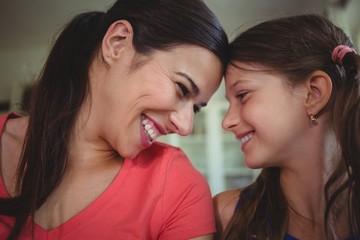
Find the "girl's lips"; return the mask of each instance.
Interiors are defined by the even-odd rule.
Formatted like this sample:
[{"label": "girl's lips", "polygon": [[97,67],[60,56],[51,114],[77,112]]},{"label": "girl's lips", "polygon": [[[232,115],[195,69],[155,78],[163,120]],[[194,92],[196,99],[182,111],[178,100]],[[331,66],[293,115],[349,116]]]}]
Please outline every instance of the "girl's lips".
[{"label": "girl's lips", "polygon": [[236,134],[236,139],[242,143],[240,144],[243,144],[249,141],[250,141],[250,140],[253,136],[255,132],[256,131],[252,131],[245,133],[237,135]]},{"label": "girl's lips", "polygon": [[255,133],[255,131],[248,131],[248,132],[236,135],[237,140],[240,141],[241,145],[241,149],[245,154],[246,148],[247,146],[250,140],[251,140]]}]

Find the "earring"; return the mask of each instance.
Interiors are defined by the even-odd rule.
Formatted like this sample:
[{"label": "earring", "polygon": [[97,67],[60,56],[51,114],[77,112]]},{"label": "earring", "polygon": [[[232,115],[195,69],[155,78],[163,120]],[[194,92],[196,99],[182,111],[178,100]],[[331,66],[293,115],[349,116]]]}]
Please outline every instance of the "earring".
[{"label": "earring", "polygon": [[311,111],[309,113],[310,120],[313,125],[317,125],[317,118],[313,115]]}]

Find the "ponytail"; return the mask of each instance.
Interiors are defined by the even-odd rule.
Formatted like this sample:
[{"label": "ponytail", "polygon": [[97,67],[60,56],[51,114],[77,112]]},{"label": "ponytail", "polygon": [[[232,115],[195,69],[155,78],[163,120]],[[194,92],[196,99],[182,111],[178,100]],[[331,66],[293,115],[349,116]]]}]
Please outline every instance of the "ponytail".
[{"label": "ponytail", "polygon": [[17,196],[9,199],[0,199],[0,214],[14,216],[15,224],[8,238],[13,239],[18,238],[29,217],[34,218],[35,211],[40,207],[59,184],[67,167],[69,138],[78,112],[86,97],[88,90],[88,70],[97,48],[102,38],[98,33],[97,29],[103,15],[101,12],[88,12],[76,16],[64,29],[56,41],[51,51],[38,80],[34,88],[34,93],[31,100],[29,122],[22,155],[17,174]]},{"label": "ponytail", "polygon": [[339,164],[325,186],[325,191],[328,202],[325,213],[325,218],[328,222],[331,207],[335,204],[337,198],[344,193],[348,195],[346,197],[348,200],[349,226],[351,233],[358,234],[360,230],[360,56],[353,52],[345,54],[342,63],[338,68],[344,68],[342,76],[343,80],[337,91],[334,101],[333,123],[336,136],[338,140],[341,153]]}]

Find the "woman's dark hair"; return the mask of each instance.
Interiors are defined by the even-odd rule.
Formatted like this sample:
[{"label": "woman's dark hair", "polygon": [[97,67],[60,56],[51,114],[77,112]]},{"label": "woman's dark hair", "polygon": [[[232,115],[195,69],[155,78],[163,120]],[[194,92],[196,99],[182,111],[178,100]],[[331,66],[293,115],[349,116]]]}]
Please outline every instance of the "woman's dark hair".
[{"label": "woman's dark hair", "polygon": [[[236,61],[240,62],[260,64],[269,69],[285,76],[291,84],[295,85],[302,82],[316,70],[322,70],[330,76],[333,87],[330,99],[327,105],[319,114],[325,112],[329,114],[334,132],[340,148],[340,156],[339,163],[325,185],[324,193],[326,197],[325,222],[327,236],[336,234],[333,230],[333,220],[337,216],[340,198],[348,199],[346,203],[342,203],[341,207],[348,206],[348,225],[352,234],[358,234],[360,229],[360,87],[360,56],[354,53],[347,53],[343,59],[343,64],[338,64],[332,61],[332,52],[337,45],[345,45],[353,48],[352,44],[344,32],[324,17],[311,14],[299,15],[272,20],[259,24],[247,30],[230,43],[230,62],[236,67]],[[263,169],[256,181],[243,191],[248,192],[246,199],[240,199],[241,207],[235,213],[225,232],[225,239],[252,239],[251,235],[256,235],[256,239],[284,239],[288,225],[288,215],[289,205],[281,189],[279,179],[280,169],[268,168]]]},{"label": "woman's dark hair", "polygon": [[118,0],[106,13],[100,12],[89,12],[81,14],[72,19],[59,35],[52,48],[39,78],[34,87],[30,109],[28,127],[17,175],[17,196],[5,199],[0,199],[0,214],[15,217],[15,223],[8,239],[17,239],[29,217],[34,218],[35,211],[42,205],[59,184],[67,168],[69,149],[69,140],[75,121],[89,90],[89,68],[101,44],[102,39],[110,25],[114,22],[121,19],[126,20],[132,25],[134,33],[133,44],[138,54],[150,54],[154,50],[166,50],[179,45],[196,45],[207,49],[214,53],[220,60],[224,69],[227,63],[228,39],[218,20],[205,4],[200,0]]}]

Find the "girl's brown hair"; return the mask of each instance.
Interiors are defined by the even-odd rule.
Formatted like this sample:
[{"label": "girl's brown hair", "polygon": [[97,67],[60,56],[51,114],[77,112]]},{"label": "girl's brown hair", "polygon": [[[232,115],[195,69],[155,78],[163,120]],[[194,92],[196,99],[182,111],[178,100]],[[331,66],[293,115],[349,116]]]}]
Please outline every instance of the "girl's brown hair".
[{"label": "girl's brown hair", "polygon": [[[324,111],[329,113],[334,132],[340,148],[340,162],[325,185],[324,193],[326,197],[325,224],[328,237],[334,234],[332,230],[332,219],[337,201],[343,195],[347,200],[349,211],[348,224],[352,234],[358,234],[360,229],[360,90],[360,57],[355,53],[346,54],[341,65],[336,63],[331,58],[334,48],[339,45],[354,47],[344,32],[324,17],[311,14],[300,15],[282,18],[261,23],[240,34],[230,45],[230,60],[235,66],[234,61],[260,64],[285,76],[292,85],[302,82],[316,70],[322,70],[330,76],[333,86],[331,97]],[[244,189],[246,196],[240,196],[240,206],[233,216],[225,232],[225,239],[253,239],[254,235],[258,239],[283,239],[287,231],[289,205],[281,190],[279,179],[280,169],[275,168],[263,169],[256,181]]]}]

